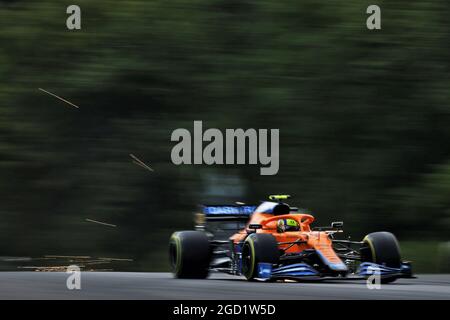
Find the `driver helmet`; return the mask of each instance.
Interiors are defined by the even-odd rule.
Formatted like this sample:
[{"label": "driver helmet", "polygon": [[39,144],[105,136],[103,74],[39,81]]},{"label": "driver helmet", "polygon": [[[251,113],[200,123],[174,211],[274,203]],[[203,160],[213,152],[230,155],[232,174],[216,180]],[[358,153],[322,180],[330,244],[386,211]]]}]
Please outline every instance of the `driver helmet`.
[{"label": "driver helmet", "polygon": [[296,220],[292,219],[279,219],[277,223],[277,231],[278,233],[282,233],[288,231],[298,231],[300,230],[300,226],[298,222]]}]

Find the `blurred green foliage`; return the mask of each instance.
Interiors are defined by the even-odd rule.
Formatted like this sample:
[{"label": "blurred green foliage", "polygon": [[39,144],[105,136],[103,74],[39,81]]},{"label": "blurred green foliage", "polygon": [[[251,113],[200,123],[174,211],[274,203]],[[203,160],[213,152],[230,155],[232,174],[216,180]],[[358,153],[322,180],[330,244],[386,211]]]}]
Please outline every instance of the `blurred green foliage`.
[{"label": "blurred green foliage", "polygon": [[[199,202],[258,201],[273,193],[295,194],[292,204],[311,209],[320,224],[343,219],[355,240],[372,231],[387,230],[394,232],[400,240],[448,240],[450,227],[450,109],[449,104],[450,92],[450,4],[447,0],[425,1],[385,0],[376,2],[382,9],[382,31],[369,31],[366,27],[366,9],[371,1],[303,0],[270,1],[228,0],[172,0],[75,1],[82,9],[82,31],[69,31],[66,27],[66,9],[74,1],[0,1],[0,176],[0,255],[76,254],[133,258],[132,270],[150,270],[164,268],[166,242],[172,230],[192,228],[192,213]],[[203,120],[205,127],[230,128],[280,128],[280,170],[277,176],[259,176],[259,166],[174,166],[170,160],[170,133],[178,127],[192,128],[193,120]],[[49,90],[81,106],[75,109],[41,92],[37,88]],[[155,169],[154,174],[132,164],[128,153],[133,153]],[[116,229],[85,222],[86,218],[117,224]]]}]

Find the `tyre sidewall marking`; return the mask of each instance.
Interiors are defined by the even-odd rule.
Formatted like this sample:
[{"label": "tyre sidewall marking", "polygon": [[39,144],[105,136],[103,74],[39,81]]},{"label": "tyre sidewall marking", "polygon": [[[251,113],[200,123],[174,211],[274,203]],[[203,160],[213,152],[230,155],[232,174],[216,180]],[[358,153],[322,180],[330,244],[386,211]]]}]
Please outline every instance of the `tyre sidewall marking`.
[{"label": "tyre sidewall marking", "polygon": [[182,251],[181,241],[177,233],[176,233],[172,235],[171,239],[175,243],[176,253],[176,257],[175,272],[177,275],[180,271],[182,266],[182,262],[181,258],[182,254],[181,255]]},{"label": "tyre sidewall marking", "polygon": [[254,242],[252,237],[251,236],[247,238],[247,240],[250,246],[251,254],[250,265],[251,263],[251,272],[248,274],[251,275],[247,278],[249,279],[253,277],[253,273],[254,273],[256,259],[255,254]]},{"label": "tyre sidewall marking", "polygon": [[372,242],[368,237],[367,235],[363,240],[363,242],[367,243],[369,246],[371,250],[372,256],[372,262],[376,263],[377,259],[376,261],[376,255],[375,248]]}]

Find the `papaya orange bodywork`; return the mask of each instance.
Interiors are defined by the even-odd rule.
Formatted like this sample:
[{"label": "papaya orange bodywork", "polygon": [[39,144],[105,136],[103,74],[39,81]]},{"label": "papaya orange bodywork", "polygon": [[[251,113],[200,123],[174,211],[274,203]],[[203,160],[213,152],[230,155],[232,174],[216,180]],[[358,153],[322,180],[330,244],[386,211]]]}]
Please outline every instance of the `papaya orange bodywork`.
[{"label": "papaya orange bodywork", "polygon": [[[247,237],[250,224],[258,224],[262,227],[256,230],[257,233],[269,233],[273,235],[279,244],[279,248],[285,250],[286,253],[299,253],[307,249],[314,249],[321,254],[323,258],[334,264],[342,264],[342,260],[338,257],[333,249],[331,240],[327,231],[311,231],[310,224],[314,221],[314,217],[308,214],[291,213],[287,214],[274,216],[273,214],[254,212],[245,229],[241,230],[230,238],[235,244],[242,242]],[[300,226],[300,231],[295,231],[277,232],[277,221],[281,219],[293,219],[297,221]],[[293,242],[303,242],[301,243],[291,244]]]}]

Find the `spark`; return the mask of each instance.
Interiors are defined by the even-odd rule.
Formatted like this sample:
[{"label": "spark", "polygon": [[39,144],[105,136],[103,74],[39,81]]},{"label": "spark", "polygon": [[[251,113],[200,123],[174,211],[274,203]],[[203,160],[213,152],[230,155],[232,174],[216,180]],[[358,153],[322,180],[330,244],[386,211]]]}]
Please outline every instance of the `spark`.
[{"label": "spark", "polygon": [[129,154],[129,155],[133,160],[134,163],[144,168],[145,169],[146,169],[153,172],[154,170],[139,159],[134,155],[133,154]]},{"label": "spark", "polygon": [[49,259],[62,258],[79,259],[89,259],[92,257],[88,256],[81,256],[63,255],[44,255],[44,258],[51,258]]},{"label": "spark", "polygon": [[38,88],[39,90],[48,94],[68,104],[78,109],[79,109],[79,106],[78,106],[67,100],[59,96],[48,91],[41,88]]},{"label": "spark", "polygon": [[86,221],[99,224],[112,227],[117,227],[117,225],[107,223],[98,221],[91,219],[85,219]]},{"label": "spark", "polygon": [[101,260],[114,261],[125,261],[130,262],[134,261],[133,259],[123,258],[112,258],[100,257],[97,259]]}]

